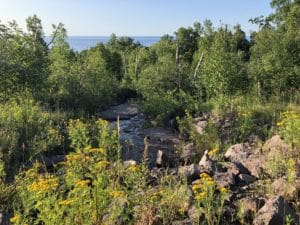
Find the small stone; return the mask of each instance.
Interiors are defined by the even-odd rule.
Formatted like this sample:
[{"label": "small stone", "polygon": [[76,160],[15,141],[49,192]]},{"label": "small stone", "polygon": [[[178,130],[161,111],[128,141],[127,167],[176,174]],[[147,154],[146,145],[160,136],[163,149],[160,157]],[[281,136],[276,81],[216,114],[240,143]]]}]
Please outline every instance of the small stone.
[{"label": "small stone", "polygon": [[207,121],[203,120],[205,121],[199,121],[195,124],[193,124],[194,127],[197,133],[201,135],[204,134],[206,126],[207,126]]},{"label": "small stone", "polygon": [[137,165],[137,162],[134,160],[127,160],[123,162],[123,165],[126,169],[128,167]]},{"label": "small stone", "polygon": [[206,173],[212,175],[213,175],[216,168],[215,165],[214,161],[209,157],[207,149],[204,153],[204,154],[199,163],[199,168],[201,173]]}]

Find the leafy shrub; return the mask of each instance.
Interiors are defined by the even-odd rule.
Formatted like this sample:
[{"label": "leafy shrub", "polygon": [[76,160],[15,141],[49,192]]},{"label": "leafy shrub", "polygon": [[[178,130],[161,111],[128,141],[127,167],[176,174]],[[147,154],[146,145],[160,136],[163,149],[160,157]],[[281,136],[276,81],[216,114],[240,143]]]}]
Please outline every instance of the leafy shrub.
[{"label": "leafy shrub", "polygon": [[300,149],[300,113],[299,113],[292,111],[286,111],[281,114],[281,120],[278,122],[277,123],[278,129],[279,127],[279,132],[284,138],[291,146],[293,148],[295,148]]},{"label": "leafy shrub", "polygon": [[3,152],[2,160],[5,162],[5,171],[13,176],[21,163],[25,163],[32,157],[39,153],[54,150],[57,146],[61,146],[63,144],[64,138],[60,130],[60,125],[59,121],[63,121],[64,114],[52,113],[43,111],[41,107],[31,99],[23,99],[21,98],[16,100],[12,100],[2,104],[0,108],[0,147]]}]

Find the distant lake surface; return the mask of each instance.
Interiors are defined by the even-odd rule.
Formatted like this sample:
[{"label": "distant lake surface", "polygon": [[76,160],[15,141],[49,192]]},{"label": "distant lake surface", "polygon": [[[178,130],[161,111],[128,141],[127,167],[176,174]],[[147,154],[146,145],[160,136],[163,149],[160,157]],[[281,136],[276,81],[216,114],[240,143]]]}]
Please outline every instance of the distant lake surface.
[{"label": "distant lake surface", "polygon": [[[70,47],[74,49],[76,51],[81,51],[89,48],[94,46],[99,43],[107,43],[110,38],[109,36],[71,36],[67,38],[67,42],[69,43]],[[144,46],[150,46],[154,44],[160,40],[160,36],[134,36],[130,38],[132,38],[137,42],[138,42]],[[51,39],[51,37],[46,37],[46,42],[49,42]]]}]

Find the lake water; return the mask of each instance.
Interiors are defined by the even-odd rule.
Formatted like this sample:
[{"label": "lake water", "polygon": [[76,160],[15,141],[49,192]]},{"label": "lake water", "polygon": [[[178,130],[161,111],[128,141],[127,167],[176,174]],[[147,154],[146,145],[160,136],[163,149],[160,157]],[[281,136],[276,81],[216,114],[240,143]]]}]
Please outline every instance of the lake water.
[{"label": "lake water", "polygon": [[[87,49],[94,46],[98,43],[107,43],[110,37],[108,36],[71,36],[67,38],[67,42],[69,43],[70,47],[77,51],[83,51],[81,50]],[[150,46],[154,44],[160,40],[160,37],[156,36],[136,36],[132,37],[135,41],[140,43],[144,46]],[[50,41],[51,37],[46,37],[46,42]]]}]

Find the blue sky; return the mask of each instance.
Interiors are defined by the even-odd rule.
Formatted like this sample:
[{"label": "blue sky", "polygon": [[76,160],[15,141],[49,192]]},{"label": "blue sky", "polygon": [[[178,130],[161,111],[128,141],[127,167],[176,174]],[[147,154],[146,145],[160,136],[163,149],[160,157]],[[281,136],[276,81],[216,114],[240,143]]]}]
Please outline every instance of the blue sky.
[{"label": "blue sky", "polygon": [[25,26],[25,18],[36,13],[42,20],[46,35],[51,34],[51,24],[64,23],[69,35],[82,35],[105,36],[115,33],[118,35],[139,36],[159,36],[167,33],[171,34],[182,26],[191,26],[196,21],[203,22],[206,18],[211,19],[215,26],[222,24],[229,24],[233,26],[240,22],[244,31],[249,34],[251,30],[255,30],[258,28],[247,21],[252,17],[263,15],[268,15],[272,10],[269,4],[271,0],[0,0],[0,20],[5,23],[14,19],[23,29]]}]

